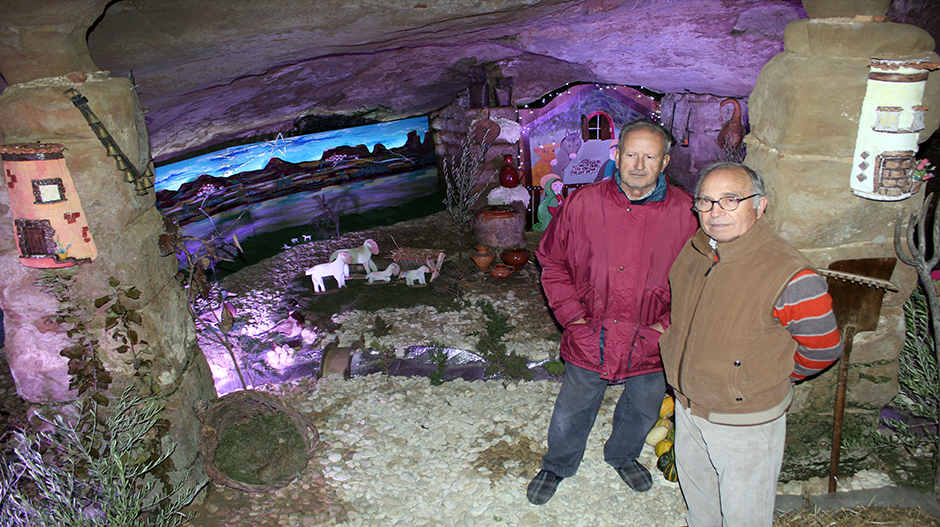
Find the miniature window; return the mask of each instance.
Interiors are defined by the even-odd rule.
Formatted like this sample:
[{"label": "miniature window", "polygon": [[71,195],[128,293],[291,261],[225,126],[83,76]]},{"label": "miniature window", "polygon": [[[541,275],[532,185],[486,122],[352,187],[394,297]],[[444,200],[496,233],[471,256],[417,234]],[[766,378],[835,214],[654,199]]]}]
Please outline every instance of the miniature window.
[{"label": "miniature window", "polygon": [[65,190],[61,178],[49,178],[47,179],[33,180],[32,182],[34,195],[36,204],[51,204],[66,201]]},{"label": "miniature window", "polygon": [[877,107],[875,124],[873,128],[874,131],[887,132],[899,132],[899,121],[902,108],[900,107]]},{"label": "miniature window", "polygon": [[922,105],[920,106],[914,106],[912,109],[913,114],[912,121],[911,131],[919,131],[925,128],[924,122],[925,114],[928,108]]},{"label": "miniature window", "polygon": [[582,140],[608,140],[613,138],[612,131],[612,122],[609,116],[601,112],[597,112],[589,117],[583,125],[582,136]]}]

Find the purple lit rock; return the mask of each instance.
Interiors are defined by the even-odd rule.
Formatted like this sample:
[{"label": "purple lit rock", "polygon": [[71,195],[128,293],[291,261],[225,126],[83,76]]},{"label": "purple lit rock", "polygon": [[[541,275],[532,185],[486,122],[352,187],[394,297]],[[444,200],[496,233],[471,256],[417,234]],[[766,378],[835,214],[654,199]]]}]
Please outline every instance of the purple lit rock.
[{"label": "purple lit rock", "polygon": [[315,10],[304,4],[243,3],[233,10],[230,3],[214,0],[196,3],[145,0],[113,4],[89,36],[90,52],[99,66],[121,75],[133,70],[150,126],[154,155],[160,159],[226,139],[291,129],[293,121],[306,114],[359,113],[380,120],[425,114],[449,105],[468,85],[468,67],[490,62],[502,76],[514,78],[513,103],[525,104],[573,80],[643,86],[661,92],[690,92],[741,97],[750,93],[761,67],[782,48],[782,31],[787,22],[805,16],[798,2],[760,0],[749,2],[646,0],[546,1],[505,0],[473,4],[458,2],[396,3],[353,7],[337,0],[319,1]]}]

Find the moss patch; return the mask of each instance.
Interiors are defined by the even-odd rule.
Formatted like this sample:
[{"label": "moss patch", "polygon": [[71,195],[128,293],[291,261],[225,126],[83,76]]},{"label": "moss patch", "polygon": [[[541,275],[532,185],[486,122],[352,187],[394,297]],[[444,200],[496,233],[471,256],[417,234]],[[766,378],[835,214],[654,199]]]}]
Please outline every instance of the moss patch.
[{"label": "moss patch", "polygon": [[305,442],[292,421],[286,414],[278,413],[272,415],[255,417],[242,424],[225,428],[221,435],[216,452],[216,463],[223,472],[233,479],[251,485],[272,485],[294,477],[306,466],[308,459]]}]

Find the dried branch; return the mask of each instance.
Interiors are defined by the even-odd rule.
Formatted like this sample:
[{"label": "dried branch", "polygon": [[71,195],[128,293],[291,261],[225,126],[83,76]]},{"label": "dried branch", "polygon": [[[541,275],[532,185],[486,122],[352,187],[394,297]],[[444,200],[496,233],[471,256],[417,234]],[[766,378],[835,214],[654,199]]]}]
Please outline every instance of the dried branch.
[{"label": "dried branch", "polygon": [[[932,236],[933,253],[929,258],[927,253],[930,249],[927,243],[926,232],[926,218],[928,210],[933,200],[932,192],[927,197],[917,216],[913,214],[909,218],[906,238],[910,256],[905,252],[902,243],[902,213],[899,211],[895,227],[895,250],[899,259],[906,264],[915,267],[920,281],[925,285],[931,317],[934,341],[934,348],[940,364],[940,348],[937,344],[940,336],[940,306],[936,289],[931,276],[931,272],[940,262],[940,215],[935,212]],[[935,476],[934,493],[935,499],[940,499],[940,464],[938,464]],[[915,244],[915,224],[917,239]],[[937,450],[940,452],[940,443]]]},{"label": "dried branch", "polygon": [[[483,193],[495,174],[492,174],[482,182],[477,181],[477,174],[480,167],[485,162],[487,152],[493,141],[487,141],[488,131],[479,142],[473,138],[473,134],[468,133],[461,146],[460,155],[443,159],[443,168],[446,187],[446,195],[444,203],[449,214],[463,237],[473,217],[472,208]],[[481,187],[475,191],[476,186],[482,183]]]}]

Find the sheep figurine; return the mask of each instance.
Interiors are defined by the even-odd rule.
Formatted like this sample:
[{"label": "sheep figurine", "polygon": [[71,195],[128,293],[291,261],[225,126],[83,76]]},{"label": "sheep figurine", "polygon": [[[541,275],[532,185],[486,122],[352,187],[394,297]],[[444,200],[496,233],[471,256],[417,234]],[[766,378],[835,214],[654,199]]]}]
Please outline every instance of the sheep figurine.
[{"label": "sheep figurine", "polygon": [[400,273],[400,278],[405,279],[408,286],[413,286],[416,279],[420,285],[426,285],[425,274],[431,271],[426,265],[423,265],[418,268],[413,270],[404,271]]},{"label": "sheep figurine", "polygon": [[330,261],[335,260],[340,252],[347,252],[352,258],[354,264],[362,264],[365,273],[378,271],[378,268],[372,260],[372,256],[379,254],[379,249],[377,243],[371,239],[367,239],[360,247],[348,249],[341,249],[333,252],[330,257]]},{"label": "sheep figurine", "polygon": [[353,261],[351,256],[347,253],[343,251],[339,251],[336,258],[327,263],[319,264],[312,267],[306,270],[305,274],[311,277],[314,287],[314,292],[325,292],[324,277],[331,276],[336,280],[339,288],[345,287],[345,278],[349,276],[349,266]]},{"label": "sheep figurine", "polygon": [[366,277],[369,283],[373,283],[375,281],[380,281],[389,282],[392,276],[397,276],[400,272],[400,266],[396,263],[392,262],[385,270],[380,272],[378,271],[368,273]]}]

